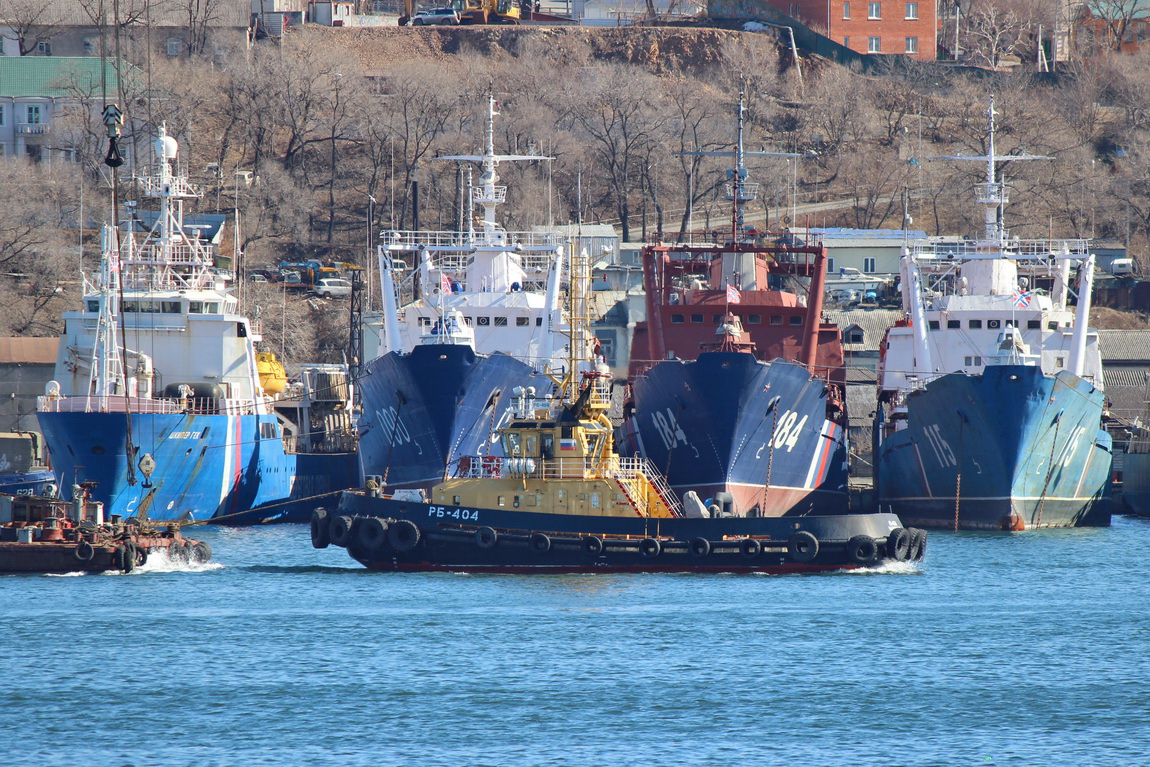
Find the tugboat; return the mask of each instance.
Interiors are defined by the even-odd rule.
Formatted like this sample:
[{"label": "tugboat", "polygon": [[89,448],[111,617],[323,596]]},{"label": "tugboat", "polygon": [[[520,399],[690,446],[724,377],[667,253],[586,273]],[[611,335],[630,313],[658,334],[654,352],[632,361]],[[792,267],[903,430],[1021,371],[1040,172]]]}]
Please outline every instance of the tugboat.
[{"label": "tugboat", "polygon": [[354,429],[350,418],[347,374],[316,367],[304,379],[314,383],[306,393],[289,386],[272,354],[259,352],[260,324],[242,313],[228,276],[215,268],[212,254],[183,222],[183,202],[201,196],[178,161],[178,143],[160,126],[153,174],[141,180],[144,195],[159,200],[160,211],[154,227],[138,240],[134,225],[102,228],[102,261],[95,279],[85,273],[82,309],[65,313],[55,373],[38,403],[37,415],[61,489],[89,483],[93,499],[103,503],[109,515],[164,521],[215,521],[231,524],[307,520],[319,496],[361,486],[355,459]]},{"label": "tugboat", "polygon": [[[436,159],[482,164],[480,183],[470,188],[470,206],[483,208],[477,231],[472,214],[465,232],[386,231],[378,252],[383,309],[380,315],[367,319],[365,339],[379,337],[381,355],[367,364],[359,383],[363,411],[359,421],[359,457],[363,476],[379,476],[388,488],[428,488],[444,478],[444,468],[459,457],[480,449],[498,416],[507,409],[514,387],[542,389],[550,384],[544,374],[565,341],[559,297],[564,265],[558,239],[551,233],[509,232],[496,220],[496,208],[507,199],[507,187],[498,184],[497,166],[503,162],[548,160],[543,156],[495,154],[494,145],[495,100],[489,96],[484,154],[447,156]],[[401,257],[417,259],[413,278],[418,298],[399,309]]]},{"label": "tugboat", "polygon": [[207,563],[211,558],[211,550],[207,543],[183,537],[178,523],[156,527],[147,523],[126,525],[117,514],[105,523],[103,503],[91,500],[89,487],[72,489],[76,501],[70,502],[34,496],[0,495],[0,573],[130,572],[147,563],[149,557],[162,555],[175,562]]},{"label": "tugboat", "polygon": [[631,396],[624,408],[627,417],[619,433],[622,453],[647,457],[664,473],[674,491],[696,493],[724,511],[749,517],[847,513],[848,505],[843,353],[838,328],[822,321],[826,248],[799,244],[788,234],[768,240],[744,225],[744,207],[757,197],[758,184],[748,182],[744,156],[778,154],[743,150],[743,103],[739,102],[735,151],[704,154],[735,157],[734,169],[728,170],[727,198],[732,204],[731,228],[725,242],[654,244],[642,250],[648,320],[635,327],[632,349],[647,350],[647,361],[633,356],[630,372]]},{"label": "tugboat", "polygon": [[[996,154],[994,99],[988,109],[989,139],[987,155],[939,158],[986,162],[986,181],[977,185],[977,198],[985,213],[983,238],[973,242],[935,243],[905,252],[901,264],[904,306],[908,317],[889,330],[882,346],[875,427],[876,491],[879,507],[891,510],[912,524],[933,528],[1011,530],[1110,524],[1111,438],[1102,427],[1106,398],[1097,335],[1088,328],[1094,260],[1087,240],[1022,240],[1006,236],[1002,211],[1008,200],[1007,185],[997,173],[996,162],[1045,158]],[[1076,313],[1068,307],[1073,263],[1079,266]]]},{"label": "tugboat", "polygon": [[692,494],[681,503],[656,468],[643,457],[621,457],[614,449],[613,425],[606,414],[610,406],[609,375],[596,370],[585,352],[591,346],[582,325],[587,321],[587,258],[575,256],[569,313],[572,323],[568,375],[557,383],[555,397],[517,386],[510,409],[501,418],[491,438],[501,446],[501,455],[468,455],[453,464],[449,477],[434,486],[426,498],[413,493],[382,494],[376,481],[369,478],[366,492],[344,492],[337,510],[315,509],[310,525],[314,547],[344,546],[355,560],[372,570],[564,573],[597,572],[814,572],[875,565],[888,560],[922,559],[926,533],[903,528],[898,518],[890,513],[782,518],[736,516],[708,509]]},{"label": "tugboat", "polygon": [[56,494],[57,485],[54,473],[42,460],[40,436],[34,432],[0,432],[0,494],[31,495],[35,496],[52,497]]}]

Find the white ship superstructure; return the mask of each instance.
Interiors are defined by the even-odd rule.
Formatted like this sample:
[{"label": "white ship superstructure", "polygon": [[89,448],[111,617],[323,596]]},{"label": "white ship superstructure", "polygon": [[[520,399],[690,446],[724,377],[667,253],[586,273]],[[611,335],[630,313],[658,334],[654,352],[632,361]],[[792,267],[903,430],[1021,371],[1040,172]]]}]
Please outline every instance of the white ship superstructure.
[{"label": "white ship superstructure", "polygon": [[[468,231],[389,231],[382,234],[379,256],[384,305],[381,314],[367,318],[366,356],[369,360],[392,351],[406,352],[428,341],[429,330],[448,314],[462,319],[472,335],[474,350],[481,355],[501,352],[527,362],[540,369],[563,357],[566,340],[558,297],[563,274],[564,239],[552,232],[507,231],[496,219],[496,208],[507,199],[507,187],[499,184],[498,165],[504,162],[550,160],[545,156],[496,154],[494,148],[495,100],[489,96],[485,153],[476,155],[451,155],[437,159],[479,163],[483,170],[478,184],[470,187]],[[404,306],[398,306],[400,264],[412,267],[408,279],[419,297]]]}]

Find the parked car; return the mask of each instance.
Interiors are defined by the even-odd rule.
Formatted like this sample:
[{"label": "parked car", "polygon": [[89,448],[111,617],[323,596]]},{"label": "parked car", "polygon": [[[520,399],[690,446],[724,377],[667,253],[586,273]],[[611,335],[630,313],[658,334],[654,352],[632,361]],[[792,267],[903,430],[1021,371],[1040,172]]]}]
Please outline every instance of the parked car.
[{"label": "parked car", "polygon": [[350,281],[342,279],[332,278],[320,279],[312,289],[314,294],[323,298],[342,297],[346,297],[350,296],[352,289],[352,285]]},{"label": "parked car", "polygon": [[427,10],[417,12],[413,17],[410,24],[414,26],[433,25],[458,25],[460,22],[459,14],[452,8],[439,8],[435,9]]}]

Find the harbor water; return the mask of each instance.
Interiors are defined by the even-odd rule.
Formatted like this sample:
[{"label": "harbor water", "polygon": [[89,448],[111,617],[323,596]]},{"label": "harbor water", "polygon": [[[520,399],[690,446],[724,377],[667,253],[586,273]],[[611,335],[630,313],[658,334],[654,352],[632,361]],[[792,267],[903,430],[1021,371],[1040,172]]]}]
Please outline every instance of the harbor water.
[{"label": "harbor water", "polygon": [[216,552],[210,565],[170,567],[156,560],[131,575],[0,576],[0,659],[0,739],[4,765],[166,766],[259,765],[794,765],[1123,765],[1144,763],[1150,744],[1150,521],[1118,517],[1111,528],[1019,533],[931,533],[925,562],[820,576],[501,576],[370,573],[338,549],[312,550],[305,526],[195,530]]}]

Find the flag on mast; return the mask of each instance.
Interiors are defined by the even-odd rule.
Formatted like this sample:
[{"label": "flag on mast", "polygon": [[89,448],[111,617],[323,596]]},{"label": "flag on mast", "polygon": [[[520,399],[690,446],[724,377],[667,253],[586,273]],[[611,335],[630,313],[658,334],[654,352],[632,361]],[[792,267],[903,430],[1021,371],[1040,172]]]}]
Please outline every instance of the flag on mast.
[{"label": "flag on mast", "polygon": [[442,293],[451,293],[452,289],[451,281],[447,274],[441,272],[440,276],[441,284],[440,288]]},{"label": "flag on mast", "polygon": [[1028,308],[1031,300],[1031,293],[1028,291],[1024,291],[1016,288],[1013,292],[1013,306],[1016,308]]},{"label": "flag on mast", "polygon": [[741,303],[741,296],[739,290],[732,285],[728,284],[726,292],[726,299],[727,303]]}]

